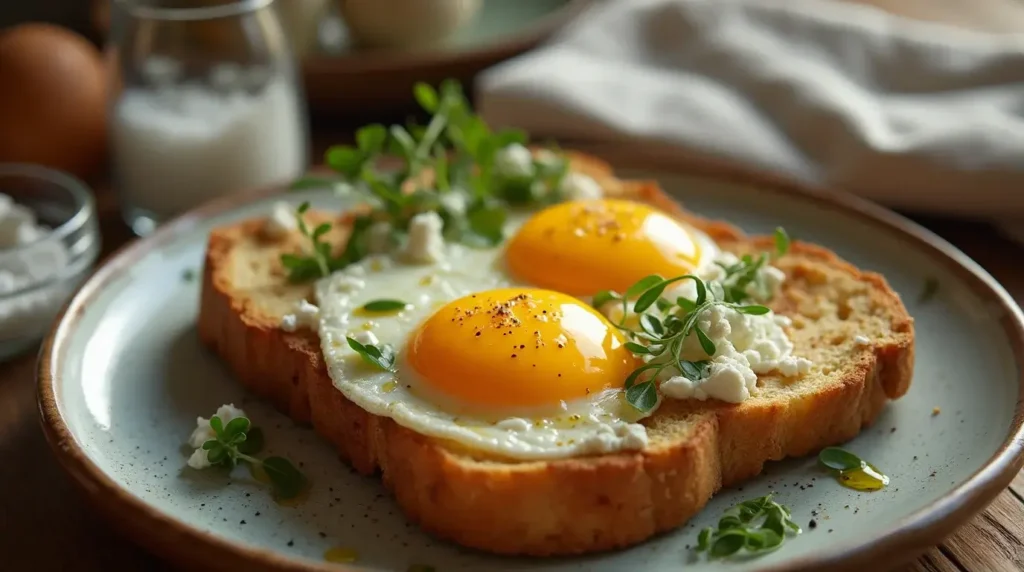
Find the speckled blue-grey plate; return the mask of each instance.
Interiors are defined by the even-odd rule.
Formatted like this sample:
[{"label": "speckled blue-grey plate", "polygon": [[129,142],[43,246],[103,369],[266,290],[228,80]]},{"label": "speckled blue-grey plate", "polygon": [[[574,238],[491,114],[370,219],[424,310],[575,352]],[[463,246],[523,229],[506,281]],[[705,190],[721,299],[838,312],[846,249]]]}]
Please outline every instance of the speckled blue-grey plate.
[{"label": "speckled blue-grey plate", "polygon": [[[324,551],[337,546],[357,550],[356,567],[393,570],[424,563],[438,570],[681,570],[803,570],[885,568],[925,550],[996,496],[1021,467],[1022,437],[1021,393],[1024,352],[1024,318],[1007,293],[976,264],[942,240],[891,213],[846,196],[648,171],[631,173],[660,179],[665,189],[699,213],[730,220],[750,232],[765,232],[780,224],[803,239],[822,244],[857,265],[883,273],[903,297],[917,324],[916,371],[911,390],[848,446],[892,476],[891,486],[877,493],[856,493],[823,476],[811,458],[769,464],[766,474],[737,490],[723,490],[691,524],[628,550],[573,559],[515,559],[489,556],[435,540],[407,522],[378,480],[357,476],[338,460],[329,444],[245,393],[213,355],[201,347],[194,328],[206,235],[214,226],[267,212],[273,198],[266,193],[229,199],[184,216],[110,258],[74,298],[43,349],[40,362],[39,399],[45,430],[62,464],[110,519],[155,551],[181,561],[236,569],[309,570],[325,568]],[[267,433],[268,448],[298,461],[314,483],[308,500],[291,507],[275,504],[263,486],[250,480],[187,470],[182,446],[199,415],[208,416],[220,403],[241,405]],[[741,562],[709,563],[688,551],[701,527],[715,523],[723,510],[736,502],[774,490],[806,531],[772,554]],[[315,206],[339,208],[330,196],[313,195]],[[928,301],[917,300],[929,281],[940,286]]]}]

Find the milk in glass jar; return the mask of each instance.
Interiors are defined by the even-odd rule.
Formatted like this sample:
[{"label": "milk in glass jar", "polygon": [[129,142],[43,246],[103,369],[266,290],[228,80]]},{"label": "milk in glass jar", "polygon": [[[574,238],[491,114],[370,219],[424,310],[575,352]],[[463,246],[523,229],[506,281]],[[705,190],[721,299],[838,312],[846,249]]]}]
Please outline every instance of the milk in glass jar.
[{"label": "milk in glass jar", "polygon": [[225,194],[286,183],[303,174],[309,158],[306,111],[294,60],[270,0],[115,0],[115,6],[122,23],[108,50],[115,64],[112,74],[116,96],[110,113],[114,180],[126,222],[139,235],[149,234],[159,223]]}]

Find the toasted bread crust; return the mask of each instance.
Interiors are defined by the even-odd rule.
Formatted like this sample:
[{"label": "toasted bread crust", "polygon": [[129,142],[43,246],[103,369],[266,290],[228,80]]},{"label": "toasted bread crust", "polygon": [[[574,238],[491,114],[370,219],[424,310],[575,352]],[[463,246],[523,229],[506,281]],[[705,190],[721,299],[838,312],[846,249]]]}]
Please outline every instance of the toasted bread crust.
[{"label": "toasted bread crust", "polygon": [[[204,271],[198,329],[203,342],[221,356],[244,386],[299,422],[308,422],[361,474],[379,473],[408,517],[431,533],[462,545],[496,553],[544,556],[587,553],[626,547],[681,525],[702,509],[715,491],[758,475],[766,461],[809,454],[821,448],[849,440],[874,421],[886,402],[907,392],[913,368],[913,321],[882,276],[858,270],[823,248],[797,242],[778,264],[787,274],[787,283],[771,306],[780,314],[803,316],[816,284],[824,284],[821,274],[834,275],[865,292],[889,329],[880,340],[848,351],[847,363],[818,389],[806,394],[787,394],[784,386],[769,398],[752,398],[741,404],[666,400],[656,418],[686,418],[684,438],[654,438],[647,450],[541,462],[522,462],[475,458],[453,444],[430,438],[362,410],[336,390],[322,360],[317,334],[308,330],[287,333],[278,327],[280,315],[267,312],[262,298],[274,295],[284,303],[312,296],[311,287],[286,283],[278,267],[269,272],[279,280],[255,291],[244,291],[237,279],[240,245],[257,241],[262,222],[255,220],[216,230],[210,235]],[[611,193],[638,195],[701,227],[733,251],[770,249],[769,238],[746,239],[737,229],[688,214],[650,183],[632,183],[624,190],[599,161],[576,155],[573,167],[592,175]],[[802,329],[793,338],[799,347]],[[343,230],[332,239],[343,242]]]}]

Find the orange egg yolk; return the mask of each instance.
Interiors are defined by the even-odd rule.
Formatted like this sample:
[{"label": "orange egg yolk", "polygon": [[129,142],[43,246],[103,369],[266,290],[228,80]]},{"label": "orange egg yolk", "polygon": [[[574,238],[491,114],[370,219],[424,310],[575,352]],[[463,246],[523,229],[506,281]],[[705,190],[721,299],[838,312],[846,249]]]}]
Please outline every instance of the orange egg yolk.
[{"label": "orange egg yolk", "polygon": [[621,292],[643,277],[654,274],[668,277],[686,274],[695,270],[701,258],[701,248],[693,230],[652,207],[632,201],[604,199],[566,202],[549,207],[533,215],[509,241],[505,255],[509,271],[518,278],[535,285],[579,296],[589,296],[601,290],[609,289]]},{"label": "orange egg yolk", "polygon": [[623,386],[626,378],[637,365],[635,358],[623,345],[625,341],[621,333],[593,308],[570,296],[547,290],[508,288],[477,293],[448,303],[423,322],[410,339],[406,353],[408,363],[429,390],[466,406],[490,410],[520,407],[560,407],[561,402],[584,398],[589,394]]}]

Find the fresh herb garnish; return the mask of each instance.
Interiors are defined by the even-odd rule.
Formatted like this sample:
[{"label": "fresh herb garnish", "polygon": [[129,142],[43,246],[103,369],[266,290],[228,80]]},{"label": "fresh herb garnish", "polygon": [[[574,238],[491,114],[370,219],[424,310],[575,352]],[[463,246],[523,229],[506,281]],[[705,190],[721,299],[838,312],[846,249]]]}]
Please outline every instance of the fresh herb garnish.
[{"label": "fresh herb garnish", "polygon": [[720,520],[717,527],[708,527],[701,531],[695,551],[708,553],[709,558],[726,558],[734,555],[743,550],[752,555],[768,552],[779,547],[790,534],[800,534],[802,529],[792,520],[789,508],[774,501],[770,494],[763,497],[747,500],[727,510]]},{"label": "fresh herb garnish", "polygon": [[210,425],[214,432],[216,438],[205,441],[202,446],[211,465],[216,465],[233,468],[240,462],[247,462],[251,468],[262,468],[267,475],[278,497],[284,499],[292,498],[301,493],[307,483],[305,476],[289,461],[281,457],[271,457],[261,460],[252,456],[258,453],[263,445],[263,436],[259,428],[252,428],[249,419],[242,417],[234,418],[225,425],[217,415],[210,418]]},{"label": "fresh herb garnish", "polygon": [[364,361],[382,370],[394,372],[395,355],[394,351],[390,346],[386,345],[377,346],[369,344],[363,344],[351,337],[346,337],[348,345],[361,356]]},{"label": "fresh herb garnish", "polygon": [[782,257],[788,252],[790,245],[790,238],[785,229],[781,227],[777,227],[774,234],[774,239],[776,250],[776,257]]},{"label": "fresh herb garnish", "polygon": [[288,271],[290,280],[300,282],[328,275],[337,268],[337,260],[332,257],[331,253],[332,245],[323,239],[324,235],[332,229],[330,223],[325,222],[318,225],[311,231],[305,221],[305,214],[310,206],[308,202],[303,202],[296,210],[296,221],[300,233],[310,241],[310,247],[307,255],[282,254],[281,259],[282,264]]},{"label": "fresh herb garnish", "polygon": [[[610,290],[601,291],[594,295],[591,304],[600,310],[612,303],[621,303],[621,317],[616,325],[630,339],[625,345],[633,354],[644,358],[645,363],[630,374],[625,383],[627,401],[641,412],[648,412],[657,404],[656,379],[660,373],[668,368],[693,381],[699,381],[707,377],[711,365],[708,359],[692,360],[683,359],[684,341],[694,335],[703,351],[710,358],[718,352],[715,343],[699,325],[699,318],[714,306],[723,306],[747,315],[763,315],[772,311],[766,306],[752,303],[750,290],[767,299],[769,293],[761,271],[771,259],[783,256],[789,249],[789,240],[784,228],[775,230],[775,252],[771,254],[745,255],[732,265],[720,264],[722,276],[714,281],[706,281],[695,275],[690,274],[667,279],[657,275],[646,276],[629,287],[622,295]],[[669,285],[691,280],[695,287],[696,298],[677,297],[674,301],[663,297]],[[626,327],[631,312],[636,318],[637,328]]]},{"label": "fresh herb garnish", "polygon": [[361,310],[369,312],[387,312],[404,309],[408,304],[404,301],[392,299],[378,299],[367,303],[360,308]]},{"label": "fresh herb garnish", "polygon": [[[544,204],[561,199],[561,183],[568,169],[568,159],[553,150],[530,163],[527,174],[503,172],[496,163],[499,154],[511,145],[525,145],[529,138],[520,130],[491,130],[481,118],[474,114],[458,82],[446,79],[437,89],[425,83],[416,84],[413,91],[417,102],[432,116],[426,125],[369,125],[357,131],[355,145],[335,145],[325,152],[325,163],[340,176],[340,180],[306,176],[292,184],[292,188],[301,189],[330,187],[359,197],[370,206],[370,211],[356,217],[344,253],[332,258],[331,248],[322,238],[331,225],[325,223],[304,234],[314,244],[306,256],[284,255],[282,259],[292,281],[301,282],[319,277],[358,261],[368,254],[366,233],[375,222],[387,223],[392,228],[396,244],[403,238],[413,217],[421,212],[436,211],[442,216],[445,240],[461,242],[472,247],[487,247],[501,243],[509,205],[526,203]],[[449,209],[441,199],[442,194],[457,194],[465,208]],[[378,165],[385,156],[396,157],[402,161],[398,169],[379,170]]]}]

